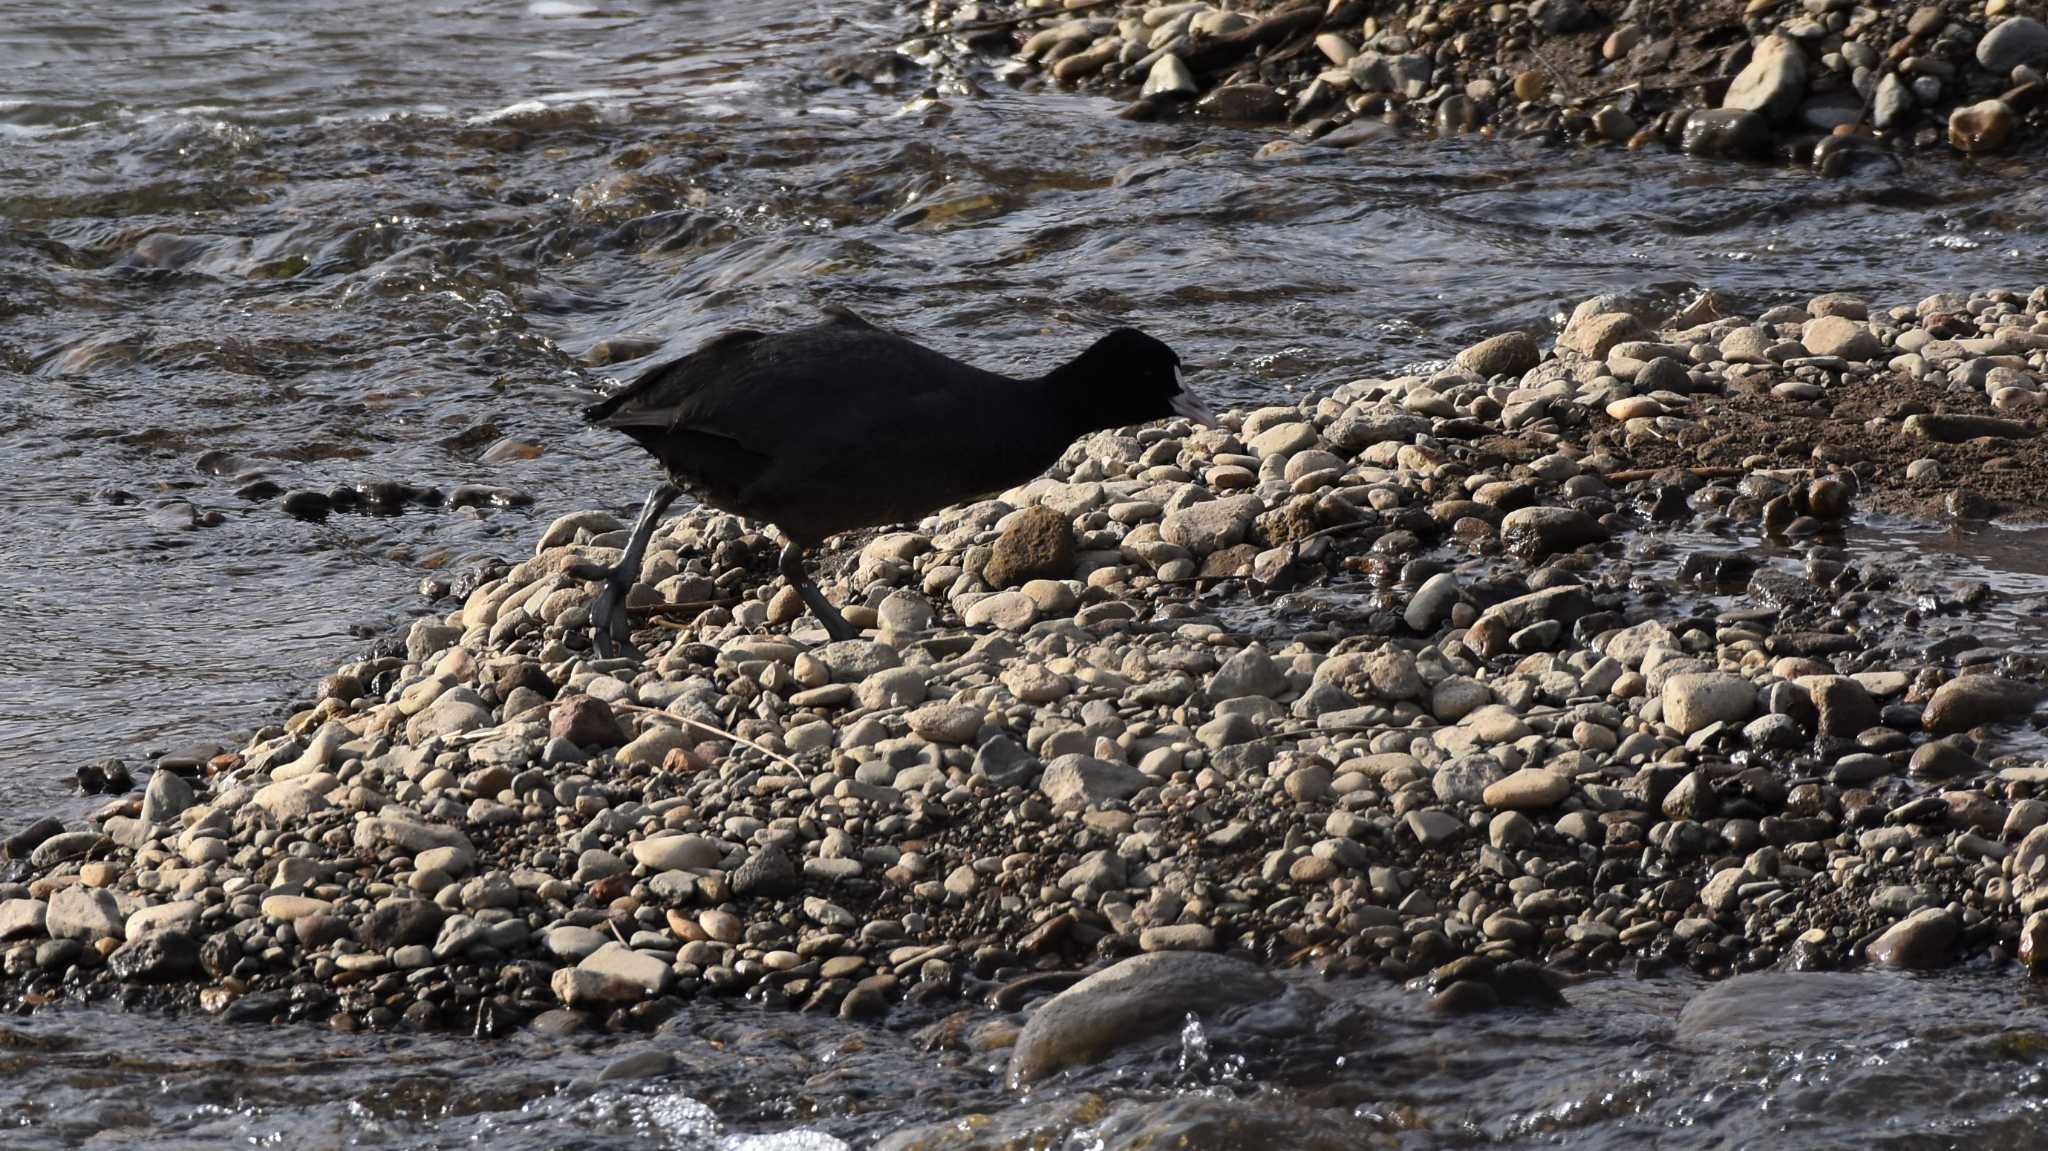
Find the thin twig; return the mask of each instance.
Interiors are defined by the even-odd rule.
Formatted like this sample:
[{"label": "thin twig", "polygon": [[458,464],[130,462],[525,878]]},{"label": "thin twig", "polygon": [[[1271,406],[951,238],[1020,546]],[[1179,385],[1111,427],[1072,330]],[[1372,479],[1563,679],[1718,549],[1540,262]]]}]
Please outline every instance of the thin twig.
[{"label": "thin twig", "polygon": [[1554,86],[1563,90],[1568,100],[1575,102],[1584,99],[1580,94],[1582,87],[1576,78],[1567,76],[1564,70],[1552,59],[1547,51],[1547,45],[1537,42],[1533,42],[1529,45],[1531,54],[1544,71],[1548,73]]},{"label": "thin twig", "polygon": [[[1701,479],[1733,478],[1750,474],[1751,469],[1731,466],[1704,466],[1688,467],[1680,465],[1679,470]],[[1669,469],[1665,468],[1639,468],[1606,473],[1602,478],[1609,483],[1627,483],[1651,478]]]},{"label": "thin twig", "polygon": [[1585,103],[1606,100],[1632,91],[1640,95],[1661,94],[1700,88],[1732,80],[1736,74],[1716,75],[1711,77],[1683,80],[1657,84],[1644,84],[1638,80],[1582,98],[1573,97]]},{"label": "thin twig", "polygon": [[682,612],[691,609],[701,612],[710,608],[730,606],[740,602],[736,596],[718,599],[644,605],[630,605],[627,609],[629,614],[649,617]]},{"label": "thin twig", "polygon": [[1359,520],[1342,523],[1314,531],[1291,542],[1297,547],[1315,539],[1347,533],[1379,525],[1370,521]]},{"label": "thin twig", "polygon": [[756,751],[800,774],[806,773],[806,769],[788,758],[752,740],[715,725],[686,716],[679,716],[641,705],[618,703],[615,708],[633,711],[663,714],[680,722],[732,741]]}]

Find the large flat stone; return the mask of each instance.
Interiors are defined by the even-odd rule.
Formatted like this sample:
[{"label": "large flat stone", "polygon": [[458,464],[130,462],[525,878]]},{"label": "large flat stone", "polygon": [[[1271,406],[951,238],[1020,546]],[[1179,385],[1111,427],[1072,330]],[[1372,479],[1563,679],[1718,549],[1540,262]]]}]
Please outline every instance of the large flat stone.
[{"label": "large flat stone", "polygon": [[1008,1074],[1013,1085],[1025,1086],[1070,1065],[1089,1061],[1118,1046],[1180,1028],[1189,1013],[1204,1017],[1275,998],[1285,987],[1275,976],[1243,960],[1197,951],[1161,951],[1124,960],[1081,981],[1035,1009],[1012,1050]]}]

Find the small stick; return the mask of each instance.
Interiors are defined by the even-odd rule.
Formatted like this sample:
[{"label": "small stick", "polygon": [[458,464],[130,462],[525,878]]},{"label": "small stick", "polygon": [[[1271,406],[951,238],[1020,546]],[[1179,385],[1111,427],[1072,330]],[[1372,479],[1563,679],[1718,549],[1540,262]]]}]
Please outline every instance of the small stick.
[{"label": "small stick", "polygon": [[[732,741],[756,751],[800,774],[806,771],[802,766],[757,742],[712,724],[686,716],[668,716],[691,726]],[[619,709],[652,713],[658,713],[658,709],[632,704],[620,703],[613,706]]]},{"label": "small stick", "polygon": [[715,607],[730,606],[739,602],[736,597],[719,599],[645,605],[633,605],[628,607],[629,614],[644,616],[654,616],[678,613],[693,609],[699,612]]},{"label": "small stick", "polygon": [[1539,42],[1531,42],[1530,47],[1531,55],[1550,77],[1553,85],[1562,90],[1569,101],[1577,102],[1584,98],[1581,94],[1581,86],[1575,78],[1569,77],[1551,58],[1546,50],[1547,46]]},{"label": "small stick", "polygon": [[[1681,470],[1698,478],[1707,479],[1732,478],[1750,474],[1751,469],[1729,466],[1701,466],[1697,467],[1682,467]],[[1607,473],[1601,478],[1611,483],[1626,483],[1650,478],[1669,469],[1661,468],[1639,468]]]}]

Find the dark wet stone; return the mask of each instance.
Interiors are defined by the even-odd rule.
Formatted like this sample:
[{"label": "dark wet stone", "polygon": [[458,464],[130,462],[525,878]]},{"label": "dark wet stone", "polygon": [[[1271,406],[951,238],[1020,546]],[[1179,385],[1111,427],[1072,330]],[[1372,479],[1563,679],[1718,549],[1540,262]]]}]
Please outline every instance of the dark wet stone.
[{"label": "dark wet stone", "polygon": [[330,914],[315,914],[301,917],[293,922],[293,932],[304,947],[317,950],[352,934],[354,929],[342,916]]},{"label": "dark wet stone", "polygon": [[0,858],[13,859],[27,858],[37,847],[63,830],[62,822],[52,817],[45,816],[38,818],[21,830],[0,841]]},{"label": "dark wet stone", "polygon": [[1195,109],[1198,114],[1222,120],[1245,122],[1274,122],[1286,119],[1288,107],[1286,98],[1273,87],[1263,84],[1236,84],[1213,89],[1196,102]]},{"label": "dark wet stone", "polygon": [[519,661],[499,668],[494,674],[492,682],[498,699],[503,700],[509,697],[513,691],[522,688],[532,691],[544,698],[552,698],[558,690],[557,685],[538,664],[528,661]]},{"label": "dark wet stone", "polygon": [[1755,558],[1739,554],[1704,552],[1693,552],[1682,561],[1679,572],[1680,578],[1687,582],[1705,586],[1739,586],[1749,579],[1758,566]]},{"label": "dark wet stone", "polygon": [[321,519],[333,509],[333,503],[328,494],[308,489],[300,489],[286,493],[282,506],[287,514],[304,519]]},{"label": "dark wet stone", "polygon": [[240,1023],[271,1022],[286,1014],[291,1008],[291,994],[281,991],[265,991],[242,996],[230,1004],[221,1014],[220,1018],[227,1023]]},{"label": "dark wet stone", "polygon": [[81,790],[88,794],[121,794],[133,788],[134,782],[132,774],[123,761],[118,758],[111,758],[101,763],[83,765],[76,770],[75,778]]},{"label": "dark wet stone", "polygon": [[1747,590],[1752,599],[1773,607],[1791,607],[1812,601],[1819,596],[1819,591],[1809,581],[1791,573],[1765,567],[1757,571],[1750,579]]},{"label": "dark wet stone", "polygon": [[206,973],[216,978],[224,978],[234,971],[243,959],[243,951],[240,939],[231,934],[221,933],[208,936],[200,946],[199,955],[200,963]]},{"label": "dark wet stone", "polygon": [[532,1030],[540,1035],[557,1036],[574,1034],[589,1029],[591,1021],[585,1013],[566,1009],[552,1009],[535,1016],[530,1024]]},{"label": "dark wet stone", "polygon": [[531,494],[514,489],[493,486],[466,484],[456,487],[447,497],[447,503],[453,507],[511,507],[530,506],[535,500]]},{"label": "dark wet stone", "polygon": [[787,854],[779,847],[770,845],[757,852],[732,873],[731,883],[734,894],[743,897],[775,898],[792,893],[800,886],[798,873]]},{"label": "dark wet stone", "polygon": [[1802,632],[1783,632],[1772,635],[1767,641],[1767,649],[1774,655],[1817,657],[1860,650],[1863,642],[1855,636],[1835,633],[1806,631]]},{"label": "dark wet stone", "polygon": [[887,1013],[890,994],[897,982],[894,976],[873,976],[862,980],[851,989],[839,1005],[839,1018],[850,1021],[862,1019],[878,1018]]},{"label": "dark wet stone", "polygon": [[68,832],[61,832],[43,839],[29,855],[30,862],[36,867],[47,868],[66,861],[83,858],[104,841],[100,833],[88,830]]},{"label": "dark wet stone", "polygon": [[1501,1002],[1500,994],[1491,983],[1479,980],[1464,980],[1447,985],[1433,996],[1429,1004],[1432,1010],[1448,1014],[1463,1014],[1480,1012],[1498,1007]]},{"label": "dark wet stone", "polygon": [[1681,136],[1681,148],[1690,154],[1733,158],[1755,158],[1769,153],[1773,137],[1768,121],[1757,112],[1739,109],[1709,109],[1694,111],[1686,120]]},{"label": "dark wet stone", "polygon": [[1575,508],[1540,506],[1519,509],[1506,515],[1501,522],[1500,537],[1509,549],[1526,556],[1539,557],[1575,549],[1586,544],[1605,541],[1612,534],[1590,515]]},{"label": "dark wet stone", "polygon": [[379,951],[415,944],[432,945],[438,938],[446,912],[432,901],[421,899],[400,899],[381,904],[364,917],[356,929],[358,938],[366,947]]},{"label": "dark wet stone", "polygon": [[1990,767],[1964,747],[1947,740],[1933,740],[1915,750],[1909,762],[1909,770],[1912,775],[1923,778],[1944,779],[1989,773]]},{"label": "dark wet stone", "polygon": [[1527,960],[1514,960],[1500,966],[1495,972],[1491,982],[1503,1001],[1510,1004],[1528,1006],[1561,1006],[1567,1003],[1553,974],[1540,965]]},{"label": "dark wet stone", "polygon": [[357,485],[356,490],[361,501],[372,508],[380,510],[394,510],[405,502],[406,493],[405,486],[393,480],[373,480]]},{"label": "dark wet stone", "polygon": [[986,778],[999,789],[1030,785],[1042,770],[1042,763],[1007,735],[997,735],[987,741],[978,749],[972,767],[972,774]]},{"label": "dark wet stone", "polygon": [[181,931],[160,930],[123,944],[108,957],[108,968],[120,980],[132,982],[152,982],[182,979],[197,975],[200,970],[199,946],[191,936]]}]

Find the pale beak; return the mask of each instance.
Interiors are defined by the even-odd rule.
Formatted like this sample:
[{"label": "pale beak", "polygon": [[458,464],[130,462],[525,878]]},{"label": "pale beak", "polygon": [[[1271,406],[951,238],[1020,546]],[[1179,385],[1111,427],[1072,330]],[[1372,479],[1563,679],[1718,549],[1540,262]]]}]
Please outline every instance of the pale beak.
[{"label": "pale beak", "polygon": [[1186,387],[1180,376],[1180,372],[1176,368],[1176,381],[1180,386],[1180,390],[1170,402],[1170,409],[1176,415],[1188,418],[1201,425],[1209,427],[1217,426],[1217,415],[1201,398]]}]

